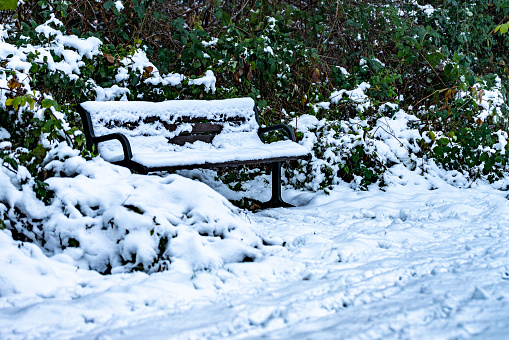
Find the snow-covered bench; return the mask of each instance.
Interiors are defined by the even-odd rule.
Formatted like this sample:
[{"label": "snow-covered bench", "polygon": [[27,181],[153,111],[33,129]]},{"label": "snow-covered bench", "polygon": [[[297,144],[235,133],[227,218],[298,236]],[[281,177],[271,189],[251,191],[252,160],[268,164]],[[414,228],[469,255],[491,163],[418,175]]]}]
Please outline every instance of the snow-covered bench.
[{"label": "snow-covered bench", "polygon": [[[247,164],[272,163],[272,198],[265,205],[270,206],[291,206],[281,199],[281,162],[291,160],[309,158],[309,152],[295,141],[294,131],[288,126],[282,124],[269,127],[260,127],[255,103],[250,97],[220,100],[175,100],[155,103],[138,101],[116,101],[102,102],[92,101],[81,103],[78,109],[82,119],[88,150],[96,149],[105,160],[134,170],[145,175],[150,172],[183,169],[235,166]],[[290,139],[264,144],[263,134],[281,129]]]}]

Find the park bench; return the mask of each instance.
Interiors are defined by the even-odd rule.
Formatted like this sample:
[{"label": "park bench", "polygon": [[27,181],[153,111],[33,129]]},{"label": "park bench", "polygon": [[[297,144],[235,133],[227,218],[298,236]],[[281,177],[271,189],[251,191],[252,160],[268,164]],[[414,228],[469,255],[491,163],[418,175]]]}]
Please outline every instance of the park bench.
[{"label": "park bench", "polygon": [[[257,108],[251,97],[219,100],[174,100],[162,102],[122,101],[109,101],[105,102],[91,101],[82,103],[77,107],[82,120],[88,150],[97,150],[106,161],[129,168],[141,174],[182,169],[207,168],[245,165],[250,164],[271,163],[272,173],[272,198],[262,205],[268,207],[292,206],[281,199],[281,162],[299,159],[309,159],[309,152],[296,142],[292,128],[283,124],[267,127],[260,127]],[[266,144],[262,138],[269,132],[278,130],[283,132],[289,138]]]}]

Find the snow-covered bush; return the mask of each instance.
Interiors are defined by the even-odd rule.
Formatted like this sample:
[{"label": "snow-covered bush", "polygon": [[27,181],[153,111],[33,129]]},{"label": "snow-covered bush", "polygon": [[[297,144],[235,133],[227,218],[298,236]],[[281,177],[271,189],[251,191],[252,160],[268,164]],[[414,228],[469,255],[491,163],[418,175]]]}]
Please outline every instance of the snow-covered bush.
[{"label": "snow-covered bush", "polygon": [[[388,117],[382,115],[375,121],[364,120],[359,118],[354,118],[347,120],[319,120],[313,115],[303,115],[291,123],[302,136],[302,143],[309,148],[313,156],[310,161],[304,161],[300,165],[287,167],[285,174],[289,183],[295,186],[313,190],[325,189],[342,181],[351,182],[355,188],[366,189],[369,184],[382,180],[384,172],[394,164],[404,164],[407,168],[415,169],[420,148],[417,143],[421,136],[416,124],[418,118],[403,111],[389,109]],[[392,106],[397,109],[397,104]]]},{"label": "snow-covered bush", "polygon": [[51,13],[49,20],[42,24],[29,26],[23,22],[22,30],[12,24],[0,25],[0,202],[1,228],[8,228],[17,239],[36,242],[49,254],[65,253],[78,265],[105,273],[130,270],[156,271],[171,268],[187,271],[216,267],[229,262],[251,261],[255,259],[263,242],[252,230],[250,224],[235,207],[206,186],[174,175],[162,178],[131,175],[128,170],[106,164],[85,150],[81,124],[74,109],[75,104],[87,100],[143,99],[159,101],[176,97],[183,87],[214,92],[216,78],[210,70],[203,77],[191,79],[179,74],[162,75],[148,59],[143,49],[134,47],[118,50],[115,54],[96,37],[83,38],[65,34],[65,25]]},{"label": "snow-covered bush", "polygon": [[[351,182],[354,187],[364,189],[370,184],[377,182],[383,186],[383,173],[395,164],[404,164],[407,168],[414,169],[433,159],[445,169],[459,171],[466,179],[472,181],[482,177],[492,182],[505,176],[509,170],[508,140],[509,108],[505,102],[502,86],[498,77],[489,77],[470,86],[465,84],[458,90],[447,90],[447,105],[440,110],[434,107],[402,110],[397,103],[386,103],[377,107],[373,103],[374,99],[365,94],[370,84],[363,83],[356,89],[351,91],[341,90],[333,93],[329,102],[322,102],[316,105],[317,113],[323,117],[328,117],[320,120],[313,115],[304,115],[293,120],[292,124],[302,139],[301,143],[307,147],[313,155],[313,160],[290,164],[286,170],[287,183],[312,190],[324,189],[341,181]],[[360,111],[359,116],[347,119],[333,119],[338,116],[337,105],[349,104],[356,110]],[[379,109],[375,117],[360,118],[368,110],[375,108]]]},{"label": "snow-covered bush", "polygon": [[37,198],[32,188],[34,180],[24,166],[14,173],[0,166],[0,208],[3,224],[20,238],[38,243],[50,254],[64,254],[82,268],[89,268],[105,273],[134,270],[155,271],[171,268],[186,272],[217,267],[230,262],[253,261],[260,253],[264,241],[252,230],[252,225],[242,212],[223,197],[202,183],[173,174],[166,177],[134,175],[127,169],[109,164],[99,158],[89,161],[79,156],[79,152],[62,143],[48,154],[48,159],[53,159],[43,168],[61,176],[48,178],[45,182],[52,198],[46,204]]},{"label": "snow-covered bush", "polygon": [[499,77],[492,76],[481,79],[471,86],[463,86],[458,89],[449,89],[445,94],[447,103],[443,107],[418,110],[418,114],[421,118],[421,124],[422,138],[419,143],[426,157],[433,158],[447,170],[456,170],[461,172],[471,179],[486,178],[492,182],[506,176],[508,168],[509,159],[507,153],[509,148],[507,143],[509,119],[509,111]]}]

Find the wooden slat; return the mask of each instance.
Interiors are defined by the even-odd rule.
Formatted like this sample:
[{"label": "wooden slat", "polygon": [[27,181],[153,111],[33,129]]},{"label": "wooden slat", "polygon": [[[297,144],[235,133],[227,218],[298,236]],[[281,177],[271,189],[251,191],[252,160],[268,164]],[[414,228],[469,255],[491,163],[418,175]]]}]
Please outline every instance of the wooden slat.
[{"label": "wooden slat", "polygon": [[223,127],[222,125],[215,123],[197,123],[193,125],[192,133],[219,133],[222,131]]},{"label": "wooden slat", "polygon": [[[217,134],[221,132],[223,128],[223,125],[216,123],[195,123],[192,127],[192,131],[190,132],[182,132],[181,135],[192,134],[213,133]],[[169,124],[163,123],[165,127],[168,131],[174,131],[178,128],[176,124]]]},{"label": "wooden slat", "polygon": [[207,143],[211,143],[213,138],[216,136],[214,135],[190,135],[186,136],[177,136],[168,140],[168,142],[174,144],[179,145],[183,145],[186,143],[192,143],[196,141],[202,141]]},{"label": "wooden slat", "polygon": [[[217,115],[219,116],[205,117],[207,116],[200,117],[196,117],[182,116],[175,120],[172,124],[191,123],[215,122],[246,122],[246,116],[235,116],[226,118],[224,115]],[[159,121],[165,123],[160,117],[154,116],[148,116],[141,121],[144,123],[151,123]]]},{"label": "wooden slat", "polygon": [[246,122],[245,117],[234,117],[234,119],[222,120],[217,117],[209,121],[203,118],[196,118],[184,117],[176,122],[170,124],[157,117],[152,116],[136,122],[122,122],[114,120],[106,123],[100,121],[99,123],[110,129],[116,127],[122,127],[130,130],[134,130],[139,126],[143,124],[151,124],[159,121],[168,131],[175,131],[181,123],[189,123],[193,125],[193,129],[192,133],[220,133],[223,125],[227,122],[236,126],[240,125]]}]

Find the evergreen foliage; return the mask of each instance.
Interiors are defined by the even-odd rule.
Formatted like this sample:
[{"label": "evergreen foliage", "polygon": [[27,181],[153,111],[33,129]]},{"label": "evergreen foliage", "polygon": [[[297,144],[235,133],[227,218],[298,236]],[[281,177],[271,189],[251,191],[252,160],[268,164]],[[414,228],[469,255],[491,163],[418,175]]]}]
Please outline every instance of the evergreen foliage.
[{"label": "evergreen foliage", "polygon": [[[411,160],[396,160],[412,167],[418,166],[416,159],[432,159],[446,169],[457,170],[472,179],[485,178],[493,181],[507,173],[507,150],[508,112],[506,103],[509,71],[506,59],[509,42],[506,32],[509,1],[458,0],[392,1],[370,0],[278,1],[260,0],[193,1],[173,2],[160,0],[86,1],[20,1],[15,11],[0,11],[0,23],[7,33],[4,42],[26,49],[26,62],[31,63],[27,79],[19,79],[20,73],[8,66],[9,55],[0,60],[0,75],[7,86],[1,89],[0,123],[9,134],[0,151],[5,166],[15,172],[21,164],[37,179],[34,183],[42,199],[52,199],[44,189],[44,179],[55,175],[44,170],[49,150],[63,141],[91,156],[84,148],[81,124],[75,110],[76,103],[97,98],[159,101],[191,98],[214,99],[245,96],[254,97],[261,109],[261,123],[298,122],[300,115],[310,114],[327,123],[315,126],[314,158],[309,162],[291,163],[286,172],[288,183],[299,186],[320,176],[320,184],[311,189],[325,188],[340,179],[359,183],[361,188],[376,182],[383,185],[383,173],[397,161],[384,159],[375,148],[381,119],[390,118],[401,108],[417,118],[407,124],[421,135],[407,147]],[[57,49],[52,49],[59,36],[36,29],[46,22],[56,31],[84,39],[96,38],[102,40],[101,53],[83,58],[76,77],[50,66],[48,56],[41,57],[31,46],[45,47],[55,64],[67,58]],[[210,69],[217,77],[216,92],[192,83],[192,79],[201,77]],[[153,66],[136,69],[134,61],[146,55]],[[365,96],[361,102],[346,94],[361,87]],[[182,75],[182,82],[172,87],[167,78]],[[106,95],[104,89],[112,90],[113,95]]]}]

